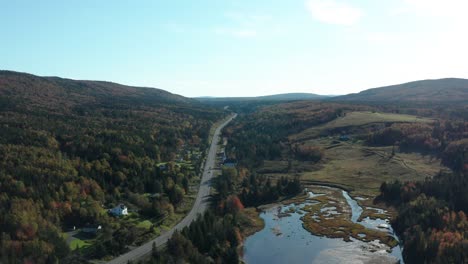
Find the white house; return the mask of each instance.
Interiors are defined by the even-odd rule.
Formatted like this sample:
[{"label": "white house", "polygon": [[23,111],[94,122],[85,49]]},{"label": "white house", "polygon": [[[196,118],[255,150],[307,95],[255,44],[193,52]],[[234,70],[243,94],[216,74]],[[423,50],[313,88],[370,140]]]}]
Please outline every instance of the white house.
[{"label": "white house", "polygon": [[115,216],[129,215],[128,214],[128,208],[123,204],[119,204],[119,205],[109,210],[109,212]]}]

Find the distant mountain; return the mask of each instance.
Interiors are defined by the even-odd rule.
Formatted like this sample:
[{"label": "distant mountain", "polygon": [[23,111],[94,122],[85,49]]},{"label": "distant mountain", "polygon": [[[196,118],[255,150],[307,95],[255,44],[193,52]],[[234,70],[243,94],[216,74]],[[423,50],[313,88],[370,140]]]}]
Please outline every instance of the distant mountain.
[{"label": "distant mountain", "polygon": [[4,99],[8,98],[9,102],[28,102],[28,104],[48,106],[48,108],[57,108],[62,109],[79,105],[107,103],[114,104],[131,104],[155,106],[159,104],[166,103],[199,104],[196,100],[173,94],[160,89],[128,86],[110,82],[74,80],[55,77],[41,77],[29,74],[10,71],[0,71],[0,98]]},{"label": "distant mountain", "polygon": [[319,95],[311,93],[286,93],[284,94],[280,94],[263,96],[253,97],[208,97],[210,96],[196,98],[197,100],[202,101],[222,101],[226,102],[231,101],[284,101],[305,100],[322,99],[331,97],[332,96]]},{"label": "distant mountain", "polygon": [[396,85],[370,89],[357,93],[334,97],[330,100],[337,101],[385,102],[468,102],[468,79],[446,78],[447,79],[425,80],[417,81]]},{"label": "distant mountain", "polygon": [[257,97],[258,99],[263,100],[302,100],[321,99],[330,97],[330,96],[314,94],[312,93],[286,93],[284,94],[280,94],[264,96]]}]

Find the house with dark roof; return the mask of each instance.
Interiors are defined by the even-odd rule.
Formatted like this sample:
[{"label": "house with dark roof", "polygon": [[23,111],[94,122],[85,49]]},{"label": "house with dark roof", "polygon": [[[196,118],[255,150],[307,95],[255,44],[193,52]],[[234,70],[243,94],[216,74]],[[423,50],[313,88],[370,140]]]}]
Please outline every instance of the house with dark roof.
[{"label": "house with dark roof", "polygon": [[236,167],[237,165],[237,160],[235,159],[225,159],[223,163],[223,166],[230,167]]},{"label": "house with dark roof", "polygon": [[100,225],[88,225],[84,227],[80,230],[83,232],[89,234],[94,235],[101,231],[102,230],[102,226]]},{"label": "house with dark roof", "polygon": [[128,215],[128,208],[123,204],[119,204],[119,205],[109,210],[109,214],[110,213],[115,216],[119,216]]},{"label": "house with dark roof", "polygon": [[226,155],[224,151],[222,151],[217,154],[218,158],[220,158],[223,162],[227,159]]}]

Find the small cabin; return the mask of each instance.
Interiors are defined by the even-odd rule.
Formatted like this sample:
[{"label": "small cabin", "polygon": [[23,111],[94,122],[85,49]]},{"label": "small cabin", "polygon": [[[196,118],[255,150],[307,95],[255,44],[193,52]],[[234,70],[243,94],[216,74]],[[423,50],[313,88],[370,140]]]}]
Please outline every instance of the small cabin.
[{"label": "small cabin", "polygon": [[110,213],[115,216],[119,216],[128,215],[128,208],[123,204],[119,204],[119,205],[109,210]]}]

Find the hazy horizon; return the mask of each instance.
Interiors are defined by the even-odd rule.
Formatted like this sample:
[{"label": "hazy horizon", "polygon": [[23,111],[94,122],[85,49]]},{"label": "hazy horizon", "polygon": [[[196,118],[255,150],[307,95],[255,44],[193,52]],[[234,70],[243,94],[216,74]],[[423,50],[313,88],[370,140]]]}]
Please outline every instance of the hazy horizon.
[{"label": "hazy horizon", "polygon": [[71,3],[48,0],[39,2],[31,1],[5,2],[1,9],[0,24],[4,37],[2,44],[0,68],[43,76],[57,76],[66,78],[109,81],[134,86],[155,87],[188,97],[245,97],[289,93],[307,93],[334,95],[354,93],[367,89],[419,80],[455,77],[468,79],[468,53],[464,52],[468,39],[464,27],[468,21],[464,14],[468,4],[461,0],[436,1],[400,0],[391,2],[323,0],[299,0],[283,2],[259,1],[251,2],[234,0],[215,2],[205,0],[194,3],[186,0],[166,2],[143,1],[136,4],[123,1],[83,1]]}]

